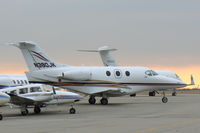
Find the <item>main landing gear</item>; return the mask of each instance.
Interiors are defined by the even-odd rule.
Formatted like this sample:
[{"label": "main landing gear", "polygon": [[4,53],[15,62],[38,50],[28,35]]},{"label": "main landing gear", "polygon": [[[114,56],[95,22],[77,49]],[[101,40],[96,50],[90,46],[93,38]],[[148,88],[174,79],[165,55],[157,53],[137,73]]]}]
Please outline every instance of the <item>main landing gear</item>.
[{"label": "main landing gear", "polygon": [[136,93],[132,94],[131,93],[130,97],[136,97]]},{"label": "main landing gear", "polygon": [[35,114],[40,114],[41,110],[39,106],[35,106],[34,109]]},{"label": "main landing gear", "polygon": [[90,96],[89,100],[88,100],[90,104],[95,104],[96,102],[96,100],[94,96]]},{"label": "main landing gear", "polygon": [[[90,96],[89,100],[87,101],[91,104],[96,104],[96,100],[94,96]],[[100,100],[100,103],[103,105],[107,105],[108,103],[108,99],[104,97]]]},{"label": "main landing gear", "polygon": [[0,114],[0,120],[3,120],[3,116],[4,115]]},{"label": "main landing gear", "polygon": [[27,116],[29,112],[28,109],[23,109],[25,110],[21,110],[21,115],[23,116]]},{"label": "main landing gear", "polygon": [[165,92],[163,90],[163,96],[162,101],[163,103],[167,103],[168,102],[168,98],[165,96]]},{"label": "main landing gear", "polygon": [[107,105],[108,103],[108,99],[106,98],[102,98],[100,101],[102,105]]},{"label": "main landing gear", "polygon": [[149,96],[155,96],[156,94],[156,92],[154,91],[150,92],[149,91]]}]

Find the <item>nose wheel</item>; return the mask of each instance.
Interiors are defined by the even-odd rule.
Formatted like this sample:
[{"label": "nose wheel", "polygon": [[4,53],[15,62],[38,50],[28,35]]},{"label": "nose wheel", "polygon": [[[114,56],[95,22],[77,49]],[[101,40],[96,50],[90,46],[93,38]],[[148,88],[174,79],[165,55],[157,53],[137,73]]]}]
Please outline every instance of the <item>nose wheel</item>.
[{"label": "nose wheel", "polygon": [[162,100],[163,103],[167,103],[168,102],[168,98],[167,97],[163,97]]},{"label": "nose wheel", "polygon": [[71,114],[75,114],[76,112],[75,108],[71,107],[73,108],[70,108],[69,113]]},{"label": "nose wheel", "polygon": [[162,101],[163,103],[167,103],[168,102],[168,98],[165,96],[165,92],[163,90],[163,96]]}]

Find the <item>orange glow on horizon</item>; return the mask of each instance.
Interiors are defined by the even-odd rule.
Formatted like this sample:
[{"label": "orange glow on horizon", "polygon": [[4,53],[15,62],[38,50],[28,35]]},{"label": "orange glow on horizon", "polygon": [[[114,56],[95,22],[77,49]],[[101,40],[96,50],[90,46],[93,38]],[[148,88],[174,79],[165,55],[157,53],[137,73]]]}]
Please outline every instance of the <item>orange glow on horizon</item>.
[{"label": "orange glow on horizon", "polygon": [[179,66],[175,67],[159,66],[154,66],[149,68],[152,68],[150,69],[157,70],[169,70],[175,72],[182,80],[183,81],[188,84],[190,84],[191,80],[190,76],[193,75],[194,81],[195,81],[195,85],[186,87],[184,88],[188,88],[190,89],[195,88],[199,88],[200,80],[199,81],[200,77],[200,66],[189,66],[181,67]]}]

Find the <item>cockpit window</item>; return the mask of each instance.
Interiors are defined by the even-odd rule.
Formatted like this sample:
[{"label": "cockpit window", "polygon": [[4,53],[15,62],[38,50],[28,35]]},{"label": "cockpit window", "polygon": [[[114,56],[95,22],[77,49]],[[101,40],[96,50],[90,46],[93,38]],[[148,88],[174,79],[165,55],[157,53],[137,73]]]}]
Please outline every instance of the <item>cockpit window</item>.
[{"label": "cockpit window", "polygon": [[181,78],[176,74],[175,75],[177,79],[179,79]]},{"label": "cockpit window", "polygon": [[152,71],[152,75],[155,76],[159,74],[154,71]]},{"label": "cockpit window", "polygon": [[146,75],[151,76],[152,76],[151,70],[149,70],[145,72]]},{"label": "cockpit window", "polygon": [[39,87],[31,87],[30,90],[30,92],[42,92],[41,88]]},{"label": "cockpit window", "polygon": [[149,76],[154,76],[159,75],[155,72],[156,71],[148,70],[144,73]]}]

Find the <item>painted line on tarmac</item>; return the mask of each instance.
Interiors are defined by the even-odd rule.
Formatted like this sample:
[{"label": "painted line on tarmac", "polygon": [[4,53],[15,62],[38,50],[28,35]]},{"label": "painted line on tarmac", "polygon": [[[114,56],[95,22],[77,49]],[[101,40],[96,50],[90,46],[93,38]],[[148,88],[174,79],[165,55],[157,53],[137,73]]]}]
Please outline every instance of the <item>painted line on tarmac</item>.
[{"label": "painted line on tarmac", "polygon": [[159,130],[170,128],[181,126],[186,125],[192,124],[198,122],[200,122],[200,118],[196,119],[190,120],[188,120],[174,123],[166,125],[160,126],[158,127],[145,129],[134,132],[135,133],[147,133]]}]

